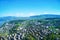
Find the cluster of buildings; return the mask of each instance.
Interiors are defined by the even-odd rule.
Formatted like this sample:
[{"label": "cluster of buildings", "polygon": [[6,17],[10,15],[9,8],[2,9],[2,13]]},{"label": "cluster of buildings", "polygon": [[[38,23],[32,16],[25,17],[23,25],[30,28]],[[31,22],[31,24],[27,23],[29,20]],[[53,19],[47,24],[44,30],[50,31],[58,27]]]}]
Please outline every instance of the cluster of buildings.
[{"label": "cluster of buildings", "polygon": [[[60,30],[59,32],[60,29],[55,29],[57,30],[55,31],[47,29],[49,28],[49,26],[45,26],[43,25],[39,22],[35,21],[36,22],[29,22],[29,26],[28,24],[27,27],[23,27],[25,28],[21,27],[23,28],[19,27],[19,30],[16,31],[18,32],[7,36],[6,38],[2,37],[0,37],[0,40],[25,40],[25,37],[29,36],[27,35],[31,35],[37,40],[44,40],[45,37],[49,38],[47,36],[53,33],[57,35],[60,33]],[[56,37],[55,40],[60,40],[60,38],[58,37]]]}]

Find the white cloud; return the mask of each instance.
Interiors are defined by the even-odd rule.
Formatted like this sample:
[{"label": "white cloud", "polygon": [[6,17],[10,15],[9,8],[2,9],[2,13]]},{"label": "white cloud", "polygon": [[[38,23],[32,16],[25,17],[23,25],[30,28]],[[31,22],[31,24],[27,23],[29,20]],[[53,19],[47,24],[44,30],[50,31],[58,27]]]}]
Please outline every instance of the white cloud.
[{"label": "white cloud", "polygon": [[29,13],[25,16],[31,16],[38,15],[38,14],[32,12],[30,13]]},{"label": "white cloud", "polygon": [[40,15],[32,12],[30,13],[20,13],[12,14],[11,16],[23,17],[27,17],[36,15]]},{"label": "white cloud", "polygon": [[35,12],[26,13],[22,13],[16,12],[18,13],[8,13],[1,16],[11,16],[22,17],[27,17],[32,16],[39,15],[43,14],[41,15],[46,14],[53,14],[51,13],[56,14],[60,14],[60,12],[54,12],[56,13],[52,12],[53,13],[49,12],[39,12],[41,13],[37,12],[39,13]]},{"label": "white cloud", "polygon": [[47,12],[43,12],[43,14],[50,14]]}]

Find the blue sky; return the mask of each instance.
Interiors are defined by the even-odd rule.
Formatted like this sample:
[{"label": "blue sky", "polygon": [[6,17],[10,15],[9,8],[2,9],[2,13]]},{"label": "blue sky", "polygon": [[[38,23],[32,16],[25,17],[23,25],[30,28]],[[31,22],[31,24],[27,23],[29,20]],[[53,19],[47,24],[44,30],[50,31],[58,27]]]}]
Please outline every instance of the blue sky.
[{"label": "blue sky", "polygon": [[7,16],[19,16],[17,17],[21,16],[19,17],[25,17],[37,15],[46,14],[56,14],[60,15],[60,0],[0,0],[0,17]]}]

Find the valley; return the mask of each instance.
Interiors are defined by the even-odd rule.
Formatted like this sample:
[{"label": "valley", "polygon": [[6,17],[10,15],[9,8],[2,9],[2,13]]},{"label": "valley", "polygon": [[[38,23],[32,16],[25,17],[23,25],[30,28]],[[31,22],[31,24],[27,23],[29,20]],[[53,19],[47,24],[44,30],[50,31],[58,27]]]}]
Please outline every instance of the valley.
[{"label": "valley", "polygon": [[38,19],[36,18],[37,19],[33,18],[35,19],[29,18],[29,20],[25,19],[24,20],[22,19],[13,20],[5,22],[0,28],[0,40],[60,40],[60,19],[58,18],[47,18],[39,19],[40,17]]}]

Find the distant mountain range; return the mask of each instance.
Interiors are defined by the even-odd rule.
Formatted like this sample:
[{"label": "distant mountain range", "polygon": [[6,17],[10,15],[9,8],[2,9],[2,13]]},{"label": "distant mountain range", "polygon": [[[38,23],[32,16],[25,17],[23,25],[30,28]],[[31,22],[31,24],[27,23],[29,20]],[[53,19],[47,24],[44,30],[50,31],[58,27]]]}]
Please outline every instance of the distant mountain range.
[{"label": "distant mountain range", "polygon": [[47,14],[43,15],[39,15],[27,17],[18,17],[12,16],[0,17],[0,22],[3,21],[15,20],[22,19],[36,19],[34,18],[39,19],[50,18],[60,18],[60,15],[56,15],[50,14]]},{"label": "distant mountain range", "polygon": [[60,15],[54,15],[50,14],[47,14],[43,15],[39,15],[27,17],[18,17],[10,16],[4,17],[0,17],[0,25],[4,23],[5,22],[13,20],[16,20],[21,19],[19,20],[23,19],[21,20],[30,19],[41,19],[52,18],[59,18],[60,20]]},{"label": "distant mountain range", "polygon": [[47,14],[43,15],[39,15],[29,17],[32,18],[35,19],[33,18],[37,19],[41,19],[52,18],[60,18],[60,15],[56,15],[50,14]]},{"label": "distant mountain range", "polygon": [[12,16],[0,17],[0,22],[3,21],[15,20],[22,19],[33,19],[31,18],[36,19],[34,18],[38,19],[37,18],[39,19],[50,18],[60,18],[60,15],[56,15],[50,14],[47,14],[43,15],[39,15],[27,17],[18,17]]}]

